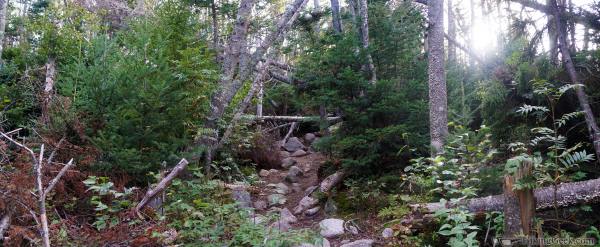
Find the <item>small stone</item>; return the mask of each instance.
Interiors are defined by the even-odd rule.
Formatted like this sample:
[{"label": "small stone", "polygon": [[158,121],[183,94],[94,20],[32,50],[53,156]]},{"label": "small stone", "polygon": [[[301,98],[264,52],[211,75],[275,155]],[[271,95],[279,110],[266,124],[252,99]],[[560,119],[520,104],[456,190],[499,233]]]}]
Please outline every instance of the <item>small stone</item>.
[{"label": "small stone", "polygon": [[268,184],[267,187],[272,188],[276,193],[280,194],[285,195],[289,193],[289,187],[283,183],[279,183],[275,184]]},{"label": "small stone", "polygon": [[348,229],[350,233],[354,235],[358,235],[359,233],[358,228],[354,226],[349,226]]},{"label": "small stone", "polygon": [[370,239],[363,239],[359,240],[341,245],[340,247],[372,247],[374,243],[374,240]]},{"label": "small stone", "polygon": [[299,139],[300,138],[294,137],[292,137],[287,140],[287,141],[283,146],[284,149],[290,152],[295,152],[299,150],[302,150],[306,148]]},{"label": "small stone", "polygon": [[308,133],[304,135],[304,139],[307,143],[311,143],[315,140],[316,136],[316,135],[312,133]]},{"label": "small stone", "polygon": [[394,236],[394,231],[390,228],[385,228],[382,233],[382,237],[385,239],[386,239],[390,238]]},{"label": "small stone", "polygon": [[286,151],[280,151],[280,158],[284,159],[290,157],[290,153]]},{"label": "small stone", "polygon": [[265,177],[269,176],[270,172],[267,170],[261,169],[259,172],[259,176],[264,177]]},{"label": "small stone", "polygon": [[311,208],[307,210],[306,210],[304,214],[307,216],[313,216],[319,212],[320,208],[318,205],[317,207]]},{"label": "small stone", "polygon": [[289,156],[293,157],[299,157],[304,156],[308,154],[306,151],[299,149],[301,150],[298,150],[294,152]]},{"label": "small stone", "polygon": [[259,200],[253,203],[254,208],[259,210],[263,210],[267,208],[267,202],[264,200]]},{"label": "small stone", "polygon": [[288,158],[283,159],[281,163],[281,166],[286,169],[296,164],[298,162],[295,159],[291,158],[288,157]]},{"label": "small stone", "polygon": [[287,222],[282,220],[278,220],[270,225],[270,228],[275,229],[276,229],[282,232],[286,232],[290,230],[291,229],[291,225]]},{"label": "small stone", "polygon": [[318,204],[318,200],[314,198],[309,196],[305,196],[300,200],[299,205],[294,208],[294,212],[295,214],[299,214],[305,210],[313,207]]},{"label": "small stone", "polygon": [[272,194],[268,196],[268,200],[269,206],[279,205],[283,205],[286,203],[287,199],[283,195],[279,194]]},{"label": "small stone", "polygon": [[242,189],[237,189],[232,191],[232,199],[239,204],[240,207],[245,208],[250,208],[252,204],[251,200],[251,196],[250,193]]},{"label": "small stone", "polygon": [[285,178],[285,180],[291,183],[295,183],[299,181],[299,176],[301,176],[303,175],[303,171],[299,168],[296,166],[291,166],[289,170],[287,175]]},{"label": "small stone", "polygon": [[344,234],[344,220],[330,218],[332,219],[326,219],[322,220],[319,224],[320,228],[320,235],[326,238],[335,237]]}]

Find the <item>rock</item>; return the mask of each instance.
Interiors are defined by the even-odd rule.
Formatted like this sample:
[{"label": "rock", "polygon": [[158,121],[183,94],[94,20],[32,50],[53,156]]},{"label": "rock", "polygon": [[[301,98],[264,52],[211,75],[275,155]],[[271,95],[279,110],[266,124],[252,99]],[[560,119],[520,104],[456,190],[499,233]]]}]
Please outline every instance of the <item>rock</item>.
[{"label": "rock", "polygon": [[294,137],[292,137],[287,140],[287,141],[283,146],[284,149],[290,152],[295,152],[299,150],[302,150],[306,148],[299,139],[300,138]]},{"label": "rock", "polygon": [[291,183],[297,183],[299,180],[299,176],[301,176],[303,175],[303,171],[299,168],[296,166],[291,166],[289,170],[287,176],[286,174],[285,180]]},{"label": "rock", "polygon": [[316,135],[312,133],[308,133],[304,135],[304,139],[307,143],[311,143],[315,140],[316,136]]},{"label": "rock", "polygon": [[254,208],[259,210],[263,210],[267,208],[267,202],[264,200],[259,200],[253,203]]},{"label": "rock", "polygon": [[299,157],[304,156],[308,154],[306,151],[302,150],[298,150],[294,152],[289,156],[294,157]]},{"label": "rock", "polygon": [[302,190],[301,185],[298,183],[292,183],[291,188],[292,186],[292,191],[295,193],[301,192]]},{"label": "rock", "polygon": [[312,216],[316,214],[317,214],[320,209],[320,207],[318,206],[316,207],[311,208],[307,210],[306,210],[304,214],[306,215],[304,216]]},{"label": "rock", "polygon": [[374,240],[370,239],[362,239],[356,241],[341,245],[340,247],[372,247],[374,243]]},{"label": "rock", "polygon": [[267,218],[262,215],[258,214],[254,216],[253,216],[251,220],[253,221],[251,222],[255,224],[259,224],[263,223],[267,221]]},{"label": "rock", "polygon": [[284,159],[283,159],[281,163],[281,166],[286,169],[296,164],[298,162],[294,159],[289,157]]},{"label": "rock", "polygon": [[323,238],[321,243],[309,244],[311,243],[303,243],[299,245],[293,246],[296,247],[331,247],[331,245],[329,241],[327,239]]},{"label": "rock", "polygon": [[326,239],[324,237],[323,241],[323,245],[322,243],[323,247],[331,247],[331,246],[330,242]]},{"label": "rock", "polygon": [[350,243],[350,240],[346,239],[343,240],[339,243],[341,244],[345,244]]},{"label": "rock", "polygon": [[271,174],[275,174],[279,172],[279,170],[275,169],[271,169],[267,171],[269,172],[270,176]]},{"label": "rock", "polygon": [[259,172],[259,176],[264,177],[265,177],[269,176],[270,172],[267,170],[261,169]]},{"label": "rock", "polygon": [[232,196],[233,200],[238,203],[239,206],[243,208],[250,208],[252,204],[251,197],[250,193],[245,190],[241,189],[235,189],[234,191],[233,189]]},{"label": "rock", "polygon": [[268,202],[269,206],[279,205],[283,205],[286,203],[287,199],[283,195],[279,194],[272,194],[268,196]]},{"label": "rock", "polygon": [[279,183],[275,184],[268,184],[267,187],[272,188],[276,193],[280,194],[285,195],[289,193],[289,187],[283,183]]},{"label": "rock", "polygon": [[322,220],[319,224],[320,228],[320,235],[326,238],[335,237],[344,234],[344,221],[345,220],[329,218],[331,219],[326,219]]},{"label": "rock", "polygon": [[389,228],[385,228],[382,233],[382,237],[385,239],[386,239],[390,238],[394,236],[394,232],[393,229]]},{"label": "rock", "polygon": [[350,233],[354,235],[358,235],[359,233],[358,228],[354,226],[349,226],[348,229]]},{"label": "rock", "polygon": [[291,229],[291,225],[287,222],[282,220],[278,220],[270,225],[271,230],[272,229],[276,229],[282,232],[286,232],[290,230]]},{"label": "rock", "polygon": [[308,187],[305,191],[305,196],[308,196],[318,188],[318,186],[312,186]]},{"label": "rock", "polygon": [[280,158],[284,159],[290,157],[290,153],[286,151],[280,151]]},{"label": "rock", "polygon": [[318,204],[318,200],[314,198],[309,196],[304,196],[299,203],[299,205],[294,208],[294,212],[295,214],[299,214],[303,212],[305,210],[313,207]]},{"label": "rock", "polygon": [[283,220],[289,223],[296,223],[297,221],[297,219],[291,211],[290,213],[290,210],[286,208],[280,210],[280,220]]}]

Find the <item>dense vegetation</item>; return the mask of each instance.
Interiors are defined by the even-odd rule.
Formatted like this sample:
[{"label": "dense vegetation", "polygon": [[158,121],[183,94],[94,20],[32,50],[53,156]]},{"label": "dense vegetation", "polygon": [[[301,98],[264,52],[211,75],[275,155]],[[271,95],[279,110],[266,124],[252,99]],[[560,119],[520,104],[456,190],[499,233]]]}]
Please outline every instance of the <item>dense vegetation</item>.
[{"label": "dense vegetation", "polygon": [[[600,3],[591,0],[586,6],[575,6],[572,2],[548,0],[542,10],[530,1],[444,1],[445,7],[434,1],[348,0],[340,7],[338,2],[279,1],[242,0],[228,1],[70,1],[32,0],[20,2],[0,0],[0,246],[161,246],[177,244],[188,246],[307,246],[325,246],[324,238],[339,246],[344,239],[370,238],[382,246],[495,246],[501,238],[529,237],[586,238],[600,242],[599,184],[600,133],[594,127],[600,108],[600,56],[597,35]],[[291,229],[280,230],[285,211],[271,207],[282,198],[269,196],[269,209],[258,209],[246,195],[261,198],[270,185],[282,190],[302,184],[287,200],[297,204],[300,199],[313,198],[320,207],[316,217],[294,212],[302,223],[292,222]],[[296,155],[316,170],[317,182],[306,176],[298,181],[285,175],[285,189],[264,174],[285,166],[287,156],[296,154],[285,146],[305,134],[306,154]],[[474,23],[495,16],[501,22],[494,52],[482,53],[472,47],[477,41]],[[345,218],[344,230],[361,232],[331,238],[318,231],[317,223],[324,218]],[[315,186],[341,173],[342,177],[330,190]],[[436,127],[440,120],[438,110],[446,112],[448,133]],[[494,200],[474,210],[480,197],[496,195]],[[442,18],[442,35],[436,32],[436,18]],[[438,149],[435,144],[441,136],[444,146]],[[445,22],[439,13],[452,14]],[[150,198],[147,208],[139,202]]]}]

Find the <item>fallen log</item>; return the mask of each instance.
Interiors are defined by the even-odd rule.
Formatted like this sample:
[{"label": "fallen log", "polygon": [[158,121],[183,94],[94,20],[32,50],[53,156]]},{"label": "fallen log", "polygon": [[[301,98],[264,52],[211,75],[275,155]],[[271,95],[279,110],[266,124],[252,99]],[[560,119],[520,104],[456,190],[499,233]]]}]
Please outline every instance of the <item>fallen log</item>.
[{"label": "fallen log", "polygon": [[[280,121],[301,122],[316,122],[320,121],[320,116],[263,116],[249,115],[245,115],[241,118],[248,121],[258,121],[269,120]],[[327,117],[326,120],[332,122],[336,122],[341,120],[341,117],[337,116],[333,117]]]},{"label": "fallen log", "polygon": [[[559,208],[581,204],[600,203],[600,178],[585,181],[559,184],[556,193],[556,204]],[[504,195],[496,195],[479,198],[470,199],[460,204],[465,207],[468,211],[476,213],[481,212],[502,211],[504,207]],[[536,201],[536,210],[544,210],[554,208],[554,187],[550,186],[534,190],[534,194]],[[440,203],[426,203],[424,204],[414,204],[409,206],[415,211],[420,210],[425,213],[432,213],[440,209],[447,207],[454,207],[459,205],[448,205]]]},{"label": "fallen log", "polygon": [[179,173],[185,169],[189,163],[184,157],[179,162],[172,170],[169,174],[158,183],[156,187],[147,191],[143,199],[136,205],[135,209],[135,213],[141,218],[143,218],[140,212],[157,194],[165,189]]}]

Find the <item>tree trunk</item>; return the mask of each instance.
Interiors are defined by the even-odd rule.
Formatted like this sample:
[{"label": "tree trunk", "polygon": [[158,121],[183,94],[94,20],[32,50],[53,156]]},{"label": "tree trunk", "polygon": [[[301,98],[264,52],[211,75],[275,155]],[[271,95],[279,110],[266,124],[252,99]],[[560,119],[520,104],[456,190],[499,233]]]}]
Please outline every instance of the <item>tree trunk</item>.
[{"label": "tree trunk", "polygon": [[[316,16],[321,12],[320,7],[320,5],[319,0],[313,0],[313,10],[314,16]],[[318,35],[320,31],[320,23],[319,19],[315,19],[314,28],[314,33]]]},{"label": "tree trunk", "polygon": [[503,194],[503,200],[504,226],[503,228],[504,232],[503,236],[506,238],[512,238],[516,236],[521,235],[522,231],[522,227],[520,217],[521,212],[520,211],[519,202],[517,194],[513,191],[513,187],[515,180],[513,176],[507,175],[504,177]]},{"label": "tree trunk", "polygon": [[367,65],[366,63],[367,70],[370,75],[370,79],[369,80],[371,84],[375,84],[377,79],[376,78],[376,73],[375,68],[372,57],[369,51],[368,52],[369,46],[369,38],[368,15],[368,5],[367,0],[357,0],[359,15],[360,13],[360,25],[361,41],[363,48],[366,52],[367,60]]},{"label": "tree trunk", "polygon": [[216,51],[220,52],[219,37],[218,15],[217,12],[216,0],[212,0],[211,5],[212,28],[213,47]]},{"label": "tree trunk", "polygon": [[[549,47],[548,49],[550,62],[554,65],[558,65],[558,37],[556,27],[554,20],[555,17],[549,14],[547,16],[547,21],[548,31],[547,31],[549,39]],[[550,5],[552,0],[547,0],[547,4]]]},{"label": "tree trunk", "polygon": [[339,9],[339,4],[338,0],[331,0],[332,21],[333,29],[336,34],[341,34],[342,32],[342,27]]},{"label": "tree trunk", "polygon": [[[449,39],[454,40],[456,40],[456,24],[455,20],[454,9],[453,0],[448,0],[447,19],[448,17],[448,33]],[[452,63],[452,64],[456,63],[456,46],[450,42],[448,42],[448,62]]]},{"label": "tree trunk", "polygon": [[584,30],[583,48],[584,51],[587,51],[589,48],[590,36],[590,32],[589,28],[586,27]]},{"label": "tree trunk", "polygon": [[[575,21],[574,21],[571,19],[569,19],[568,22],[569,26],[570,42],[570,52],[575,53],[576,51],[576,44],[575,31],[576,33],[575,26]],[[569,0],[568,2],[569,8],[569,12],[572,13],[573,13],[574,8],[573,5],[572,0]]]},{"label": "tree trunk", "polygon": [[443,13],[443,1],[431,1],[428,8],[429,28],[428,34],[429,51],[428,58],[429,64],[428,68],[429,82],[430,133],[432,149],[434,155],[442,152],[445,140],[448,134],[447,117],[447,103],[446,82],[444,64],[444,36]]},{"label": "tree trunk", "polygon": [[45,79],[44,90],[42,94],[42,121],[45,125],[49,122],[50,118],[49,110],[52,94],[54,90],[54,86],[56,73],[56,61],[54,57],[50,57],[47,62],[45,68],[46,66],[46,74]]},{"label": "tree trunk", "polygon": [[[596,179],[578,182],[564,183],[557,186],[556,195],[556,204],[560,207],[565,207],[580,204],[590,204],[600,202],[600,178]],[[475,213],[498,211],[502,211],[504,207],[504,195],[496,195],[479,198],[470,199],[461,204],[469,211]],[[553,209],[555,205],[554,201],[555,195],[555,190],[553,186],[534,189],[535,205],[536,210],[544,210]],[[444,207],[449,206],[439,203],[427,203],[423,204],[415,204],[410,207],[416,210],[418,208],[427,213],[432,213]],[[457,206],[455,205],[448,205],[451,206]]]},{"label": "tree trunk", "polygon": [[579,80],[569,49],[567,45],[566,28],[563,21],[560,17],[564,10],[564,6],[558,6],[555,0],[550,0],[554,9],[555,25],[558,32],[559,46],[562,57],[563,63],[569,75],[572,84],[581,85],[576,87],[575,88],[576,95],[584,114],[590,137],[595,150],[596,157],[600,157],[600,129],[597,124],[586,94],[583,86]]},{"label": "tree trunk", "polygon": [[6,26],[7,12],[8,0],[0,0],[0,66],[2,63],[2,54],[4,46],[5,30]]}]

